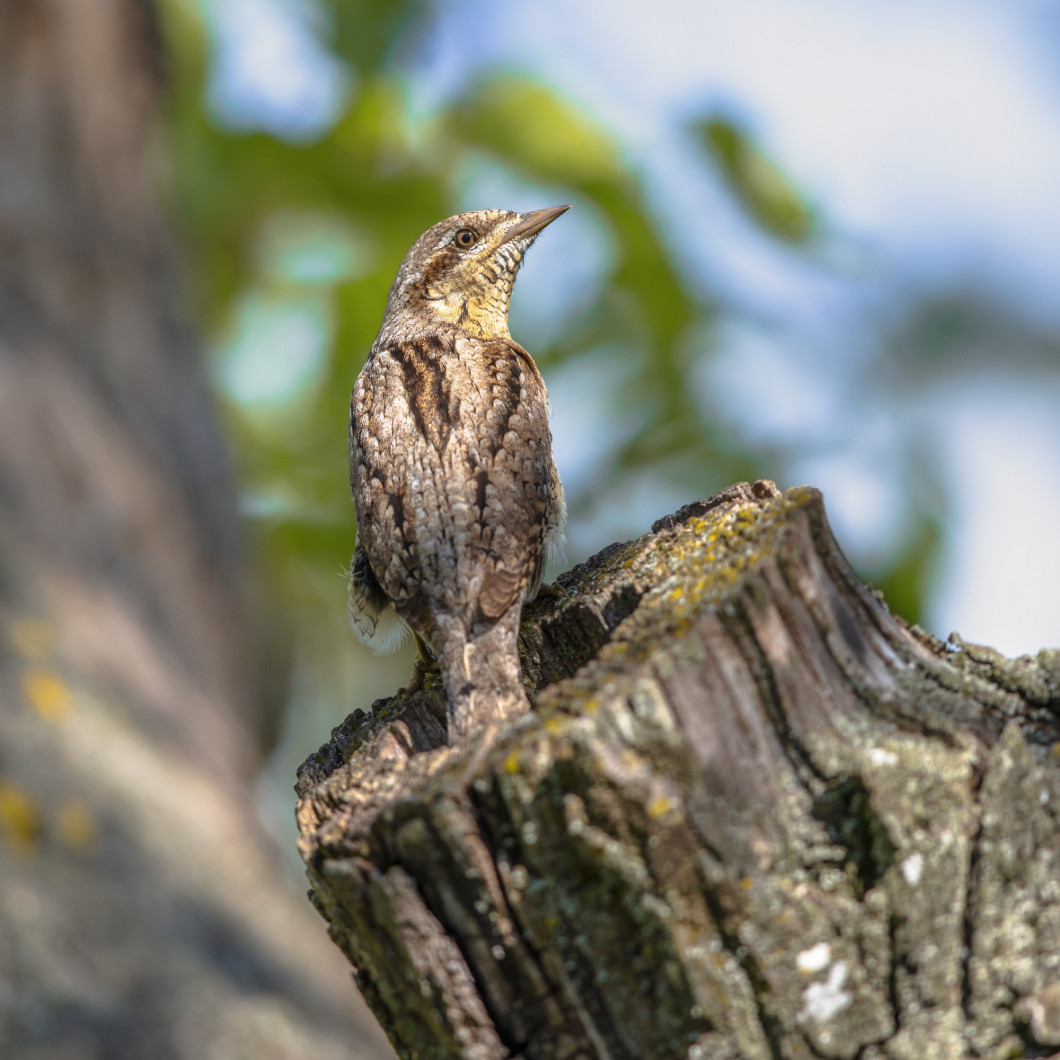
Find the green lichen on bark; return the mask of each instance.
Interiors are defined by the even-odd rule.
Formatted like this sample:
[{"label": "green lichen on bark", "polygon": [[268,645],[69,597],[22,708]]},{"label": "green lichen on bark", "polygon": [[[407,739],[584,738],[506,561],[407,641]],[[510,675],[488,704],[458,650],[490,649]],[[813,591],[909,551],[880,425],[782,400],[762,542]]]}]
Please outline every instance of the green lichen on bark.
[{"label": "green lichen on bark", "polygon": [[400,1055],[410,1057],[899,1058],[1042,1055],[1060,1040],[1058,834],[1054,823],[1056,706],[1048,657],[1035,675],[907,628],[851,572],[831,536],[817,492],[738,486],[663,520],[644,538],[608,550],[560,578],[561,589],[527,608],[521,640],[525,673],[536,693],[533,713],[469,746],[446,747],[439,694],[422,692],[351,717],[300,773],[299,825],[314,898]]}]

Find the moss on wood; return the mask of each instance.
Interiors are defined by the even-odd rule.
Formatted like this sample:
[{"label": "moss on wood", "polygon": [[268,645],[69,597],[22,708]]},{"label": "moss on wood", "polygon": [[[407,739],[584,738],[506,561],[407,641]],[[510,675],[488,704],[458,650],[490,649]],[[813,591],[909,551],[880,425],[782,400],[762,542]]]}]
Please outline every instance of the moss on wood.
[{"label": "moss on wood", "polygon": [[1056,652],[1014,662],[957,640],[945,645],[890,615],[879,595],[857,581],[831,536],[819,493],[742,484],[666,518],[638,541],[612,546],[559,579],[561,589],[527,607],[520,641],[535,712],[464,747],[446,747],[440,694],[427,690],[353,714],[300,772],[298,818],[314,898],[399,1054],[408,1057],[896,1058],[1044,1056],[1060,1043],[1060,878],[1055,745],[1059,736]]}]

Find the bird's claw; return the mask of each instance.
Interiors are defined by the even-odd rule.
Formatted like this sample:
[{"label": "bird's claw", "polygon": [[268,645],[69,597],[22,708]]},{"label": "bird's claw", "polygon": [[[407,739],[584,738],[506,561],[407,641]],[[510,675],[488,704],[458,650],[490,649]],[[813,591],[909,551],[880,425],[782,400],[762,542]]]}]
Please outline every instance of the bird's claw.
[{"label": "bird's claw", "polygon": [[408,683],[396,693],[397,699],[405,699],[422,690],[425,684],[428,673],[439,672],[438,664],[422,639],[418,634],[414,634],[416,647],[416,656]]},{"label": "bird's claw", "polygon": [[542,583],[538,590],[537,598],[565,599],[569,599],[570,595],[564,587],[557,581],[553,583]]}]

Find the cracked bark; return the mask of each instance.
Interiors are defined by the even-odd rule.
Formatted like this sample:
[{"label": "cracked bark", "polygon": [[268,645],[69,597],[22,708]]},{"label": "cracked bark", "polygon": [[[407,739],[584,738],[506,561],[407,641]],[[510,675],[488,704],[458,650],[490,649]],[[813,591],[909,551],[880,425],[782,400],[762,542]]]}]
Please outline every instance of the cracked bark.
[{"label": "cracked bark", "polygon": [[535,690],[533,713],[469,747],[445,747],[441,693],[432,688],[352,714],[299,772],[297,813],[313,901],[354,968],[357,982],[401,1056],[431,1058],[904,1058],[1046,1056],[1060,1048],[1060,797],[1055,754],[1060,731],[1060,651],[1012,661],[955,637],[947,645],[890,615],[879,595],[858,581],[835,544],[816,490],[737,485],[656,523],[650,535],[610,547],[560,578],[566,597],[540,599],[525,611],[521,641],[527,678]]}]

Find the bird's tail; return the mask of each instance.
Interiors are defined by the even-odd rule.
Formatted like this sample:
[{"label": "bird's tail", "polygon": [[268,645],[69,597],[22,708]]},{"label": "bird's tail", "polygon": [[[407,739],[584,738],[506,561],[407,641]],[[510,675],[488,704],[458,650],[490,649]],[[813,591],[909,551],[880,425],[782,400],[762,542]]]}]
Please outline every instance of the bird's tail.
[{"label": "bird's tail", "polygon": [[437,616],[439,662],[447,698],[450,742],[456,742],[481,725],[499,722],[516,716],[529,709],[529,700],[523,684],[518,647],[520,608],[514,606],[493,625],[469,633],[461,621],[453,616]]}]

